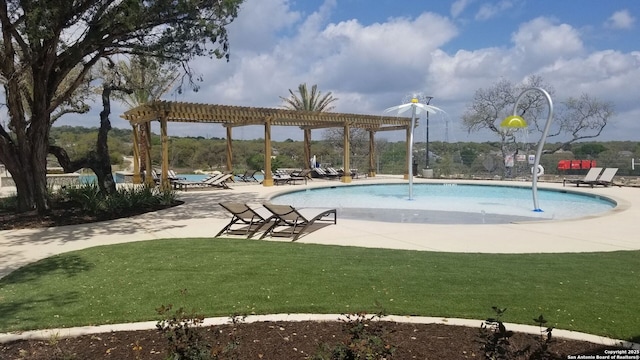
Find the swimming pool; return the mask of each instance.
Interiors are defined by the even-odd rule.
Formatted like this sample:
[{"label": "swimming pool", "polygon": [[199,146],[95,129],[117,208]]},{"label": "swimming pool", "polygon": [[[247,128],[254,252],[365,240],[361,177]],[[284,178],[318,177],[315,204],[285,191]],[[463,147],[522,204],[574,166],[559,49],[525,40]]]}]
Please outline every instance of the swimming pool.
[{"label": "swimming pool", "polygon": [[276,204],[290,204],[296,207],[328,207],[337,209],[339,217],[365,220],[395,222],[465,224],[491,223],[492,224],[519,221],[570,219],[602,214],[611,210],[617,205],[614,201],[603,197],[565,191],[539,189],[538,196],[542,212],[533,212],[531,189],[526,187],[440,183],[436,184],[413,184],[413,200],[408,200],[407,184],[386,184],[339,186],[324,188],[308,189],[276,196],[269,201]]}]

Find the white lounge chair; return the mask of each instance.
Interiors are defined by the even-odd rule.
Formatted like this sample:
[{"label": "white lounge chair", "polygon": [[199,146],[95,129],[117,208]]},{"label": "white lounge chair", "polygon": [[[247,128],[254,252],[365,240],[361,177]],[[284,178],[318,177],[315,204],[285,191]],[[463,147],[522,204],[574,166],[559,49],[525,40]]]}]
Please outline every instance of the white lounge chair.
[{"label": "white lounge chair", "polygon": [[595,182],[598,180],[598,177],[602,171],[602,168],[598,167],[592,167],[588,172],[583,179],[563,179],[563,185],[564,187],[567,183],[574,184],[578,187],[582,184],[587,184],[593,187]]},{"label": "white lounge chair", "polygon": [[618,170],[618,168],[606,168],[602,173],[598,179],[592,184],[592,187],[597,185],[601,185],[606,187],[616,185],[620,187],[623,185],[618,185],[613,183],[613,179],[616,174]]}]

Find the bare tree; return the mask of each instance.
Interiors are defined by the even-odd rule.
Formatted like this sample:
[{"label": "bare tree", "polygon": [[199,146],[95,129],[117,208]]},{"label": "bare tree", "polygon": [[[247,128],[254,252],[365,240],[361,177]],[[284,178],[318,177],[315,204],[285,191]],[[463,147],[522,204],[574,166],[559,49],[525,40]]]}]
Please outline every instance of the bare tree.
[{"label": "bare tree", "polygon": [[[463,115],[463,125],[470,133],[484,130],[488,130],[496,134],[500,140],[500,148],[504,160],[509,154],[517,151],[515,147],[517,129],[504,128],[499,125],[505,117],[511,114],[517,97],[527,88],[538,87],[545,88],[549,93],[553,93],[553,88],[549,85],[539,76],[530,76],[522,84],[515,84],[505,79],[500,80],[490,88],[477,90],[472,101],[467,110]],[[539,117],[549,110],[543,95],[537,92],[528,92],[520,102],[518,108],[518,114],[537,124]]]},{"label": "bare tree", "polygon": [[[609,102],[601,101],[584,93],[578,98],[571,97],[563,102],[554,116],[554,122],[557,123],[556,131],[549,134],[549,137],[562,135],[565,136],[569,135],[571,137],[552,150],[552,152],[567,148],[571,144],[580,140],[598,137],[606,126],[610,117],[614,114],[614,105]],[[536,121],[536,127],[540,130],[539,124]]]}]

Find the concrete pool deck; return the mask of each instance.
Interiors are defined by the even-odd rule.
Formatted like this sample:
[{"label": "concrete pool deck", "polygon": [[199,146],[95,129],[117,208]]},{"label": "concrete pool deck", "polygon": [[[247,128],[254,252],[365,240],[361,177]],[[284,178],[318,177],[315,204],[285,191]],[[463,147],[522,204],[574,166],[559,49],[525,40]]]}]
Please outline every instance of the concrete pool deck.
[{"label": "concrete pool deck", "polygon": [[[618,206],[606,215],[570,220],[553,220],[500,224],[427,224],[378,222],[338,218],[338,223],[303,235],[296,242],[302,243],[427,251],[481,253],[532,253],[601,252],[640,249],[639,225],[640,213],[640,189],[628,187],[595,188],[568,186],[556,183],[539,183],[539,188],[562,189],[606,196],[618,202]],[[231,190],[214,190],[179,192],[178,197],[186,202],[183,206],[133,217],[97,223],[47,228],[0,231],[0,278],[19,267],[52,255],[95,246],[165,238],[212,237],[229,222],[231,216],[217,204],[222,201],[235,201],[258,205],[280,192],[325,186],[345,185],[336,181],[314,180],[305,185],[288,185],[268,187],[253,183],[231,183]],[[414,183],[441,182],[530,186],[530,182],[486,181],[431,180],[417,178]],[[399,177],[381,176],[374,178],[356,180],[351,184],[408,183]],[[267,239],[263,241],[291,241],[283,238]]]}]

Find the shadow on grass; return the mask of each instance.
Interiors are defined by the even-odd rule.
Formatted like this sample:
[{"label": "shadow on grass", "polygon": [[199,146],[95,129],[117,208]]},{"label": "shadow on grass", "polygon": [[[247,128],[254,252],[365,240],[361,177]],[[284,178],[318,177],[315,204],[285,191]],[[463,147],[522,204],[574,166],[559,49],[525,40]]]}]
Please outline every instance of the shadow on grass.
[{"label": "shadow on grass", "polygon": [[68,277],[74,276],[82,272],[88,271],[92,269],[95,265],[88,262],[81,257],[76,255],[57,255],[38,261],[15,271],[0,280],[0,286],[11,284],[19,284],[39,279],[41,276],[53,274],[62,274]]},{"label": "shadow on grass", "polygon": [[36,296],[25,298],[18,302],[14,301],[4,302],[0,302],[0,332],[9,332],[19,330],[24,330],[35,329],[38,325],[47,328],[52,326],[57,319],[52,319],[51,325],[43,324],[42,317],[42,309],[47,308],[62,309],[75,303],[79,298],[79,293],[75,291],[58,294],[51,294]]}]

